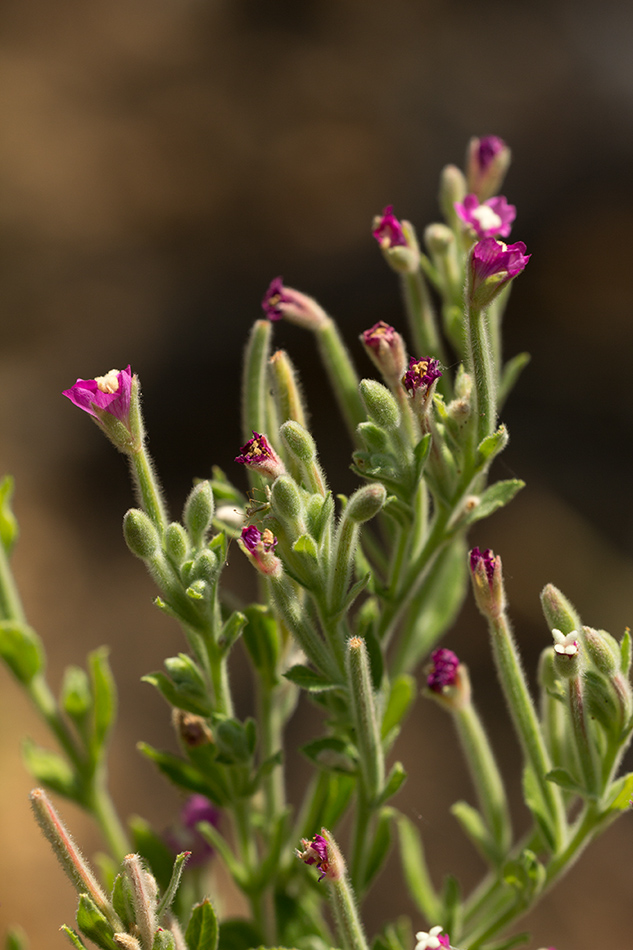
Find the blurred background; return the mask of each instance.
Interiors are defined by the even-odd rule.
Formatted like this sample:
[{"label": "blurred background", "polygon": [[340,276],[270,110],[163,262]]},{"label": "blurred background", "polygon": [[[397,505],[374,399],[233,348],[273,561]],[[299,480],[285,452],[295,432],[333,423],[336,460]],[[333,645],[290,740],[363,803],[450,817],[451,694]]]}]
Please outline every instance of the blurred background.
[{"label": "blurred background", "polygon": [[[232,461],[239,447],[239,364],[244,341],[269,281],[276,275],[317,298],[338,320],[362,373],[371,373],[356,336],[379,319],[403,326],[396,282],[370,235],[371,218],[389,203],[421,229],[437,216],[437,179],[443,163],[461,163],[470,135],[500,134],[515,154],[503,193],[519,208],[512,240],[524,240],[533,257],[514,290],[507,318],[507,355],[528,349],[534,357],[503,415],[513,438],[500,463],[499,476],[525,478],[529,486],[509,508],[484,524],[471,540],[502,553],[518,639],[531,675],[548,634],[539,612],[538,593],[547,580],[563,588],[589,623],[620,635],[633,616],[633,561],[630,450],[633,427],[630,380],[633,345],[633,56],[633,7],[618,1],[538,0],[523,5],[491,0],[152,0],[3,0],[0,9],[0,469],[17,477],[16,509],[23,533],[13,560],[31,623],[46,640],[54,686],[67,663],[83,663],[87,651],[108,642],[120,690],[120,721],[113,741],[112,788],[122,813],[138,812],[162,828],[173,822],[180,801],[134,750],[137,739],[172,748],[167,706],[139,678],[183,646],[179,632],[152,607],[153,586],[126,550],[119,529],[132,499],[124,463],[89,420],[59,395],[76,380],[130,364],[142,380],[150,445],[176,517],[194,476],[205,476],[216,462],[242,485]],[[5,669],[0,672],[0,928],[22,922],[35,948],[67,946],[57,926],[74,923],[74,894],[32,821],[26,804],[30,783],[19,758],[23,734],[48,741]],[[530,917],[534,947],[592,950],[607,928],[611,947],[629,947],[633,928],[630,898],[633,831],[625,815]],[[448,717],[421,699],[397,750],[411,776],[397,803],[421,827],[438,880],[450,867],[470,887],[482,870],[447,809],[469,793]],[[309,336],[287,325],[274,331],[303,371],[317,441],[336,491],[352,490],[348,443],[335,425]],[[471,667],[477,699],[510,776],[518,771],[518,758],[490,667],[484,622],[468,604],[448,641]],[[369,929],[412,909],[394,873],[379,879],[370,899]],[[101,847],[91,823],[73,807],[61,804],[77,839],[89,855]],[[235,551],[231,553],[230,581],[243,592],[252,581]],[[307,707],[291,731],[292,743],[315,728]],[[518,828],[528,823],[515,779],[510,778]]]}]

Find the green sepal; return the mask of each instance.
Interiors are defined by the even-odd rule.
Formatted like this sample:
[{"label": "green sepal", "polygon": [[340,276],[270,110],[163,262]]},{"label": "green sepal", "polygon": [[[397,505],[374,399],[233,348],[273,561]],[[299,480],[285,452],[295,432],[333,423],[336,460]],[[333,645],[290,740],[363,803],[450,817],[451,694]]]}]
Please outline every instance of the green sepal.
[{"label": "green sepal", "polygon": [[604,730],[615,738],[619,737],[623,725],[621,708],[617,702],[613,689],[606,678],[593,670],[588,669],[584,672],[583,676],[588,714],[598,722]]},{"label": "green sepal", "polygon": [[42,748],[28,738],[23,741],[22,750],[23,758],[27,769],[33,776],[39,784],[43,785],[59,794],[80,804],[84,804],[84,794],[77,775],[66,759],[56,752]]},{"label": "green sepal", "polygon": [[546,774],[545,778],[567,791],[580,796],[586,797],[586,791],[572,776],[567,770],[561,767],[558,767],[553,769]]},{"label": "green sepal", "polygon": [[179,690],[172,681],[162,671],[156,671],[142,676],[140,681],[153,685],[161,694],[166,701],[172,706],[198,715],[207,716],[211,714],[211,704],[207,701],[202,703],[196,698]]},{"label": "green sepal", "polygon": [[60,704],[64,711],[78,727],[81,733],[85,734],[86,721],[92,707],[92,696],[88,676],[82,668],[70,664],[64,672],[60,696]]},{"label": "green sepal", "polygon": [[367,889],[384,864],[392,844],[392,829],[395,813],[392,808],[383,808],[379,813],[374,836],[367,858],[363,883],[363,890]]},{"label": "green sepal", "polygon": [[217,781],[217,776],[206,776],[196,767],[171,753],[158,751],[146,743],[142,742],[136,745],[140,752],[156,764],[159,769],[172,783],[181,788],[204,795],[219,807],[225,807],[230,799],[227,788]]},{"label": "green sepal", "polygon": [[5,943],[5,950],[29,950],[29,940],[24,930],[18,926],[12,926],[7,931]]},{"label": "green sepal", "polygon": [[499,861],[502,856],[479,811],[465,801],[458,801],[452,805],[450,810],[459,823],[462,829],[482,857],[493,865],[498,865]]},{"label": "green sepal", "polygon": [[486,489],[479,499],[479,503],[472,508],[461,521],[462,526],[470,525],[491,515],[494,511],[507,505],[526,484],[520,479],[510,479],[497,482]]},{"label": "green sepal", "polygon": [[295,684],[297,686],[310,692],[320,692],[337,688],[337,684],[333,683],[321,673],[301,664],[297,664],[290,668],[283,674],[284,678]]},{"label": "green sepal", "polygon": [[165,659],[164,664],[166,669],[178,692],[186,695],[197,702],[205,711],[199,714],[205,715],[211,712],[206,682],[202,672],[191,656],[180,652],[177,656]]},{"label": "green sepal", "polygon": [[100,647],[88,655],[88,665],[91,683],[93,699],[92,724],[92,735],[95,752],[102,749],[116,717],[117,698],[115,682],[108,661],[108,655],[109,651],[107,647]]},{"label": "green sepal", "polygon": [[233,611],[224,624],[218,640],[218,644],[224,656],[226,656],[242,634],[244,628],[248,621],[248,619],[245,614],[239,611]]},{"label": "green sepal", "polygon": [[176,896],[181,880],[183,871],[190,854],[186,852],[182,852],[177,855],[174,861],[172,871],[169,882],[163,893],[159,904],[156,910],[156,916],[159,921],[162,916],[172,905]]},{"label": "green sepal", "polygon": [[621,671],[624,676],[628,678],[631,666],[632,655],[631,638],[630,630],[627,628],[624,633],[621,641],[620,642],[620,652],[621,656],[620,665]]},{"label": "green sepal", "polygon": [[461,887],[456,877],[450,873],[445,876],[442,892],[443,909],[443,914],[440,919],[442,923],[443,929],[450,933],[454,933],[461,929],[462,906]]},{"label": "green sepal", "polygon": [[111,901],[115,911],[127,929],[136,922],[136,915],[132,890],[129,880],[125,874],[119,873],[116,877],[112,888]]},{"label": "green sepal", "polygon": [[157,882],[161,891],[166,889],[171,877],[173,865],[173,853],[162,837],[153,830],[148,822],[139,816],[134,815],[129,818],[128,822],[133,844],[133,851],[139,854],[145,860]]},{"label": "green sepal", "polygon": [[387,778],[383,789],[377,800],[376,805],[378,806],[382,805],[395,795],[403,785],[407,778],[407,774],[401,762],[396,762],[392,767]]},{"label": "green sepal", "polygon": [[543,800],[541,789],[530,766],[526,766],[523,771],[522,781],[524,801],[531,812],[547,846],[553,853],[556,845],[556,837],[551,818],[546,805]]},{"label": "green sepal", "polygon": [[413,475],[414,483],[416,486],[421,477],[430,453],[432,442],[430,433],[426,433],[416,445],[414,449],[414,466]]},{"label": "green sepal", "polygon": [[[218,946],[218,950],[251,950],[262,946],[262,934],[252,922],[245,919],[236,918],[223,921],[220,927]],[[189,950],[193,949],[188,944]]]},{"label": "green sepal", "polygon": [[546,882],[546,871],[543,865],[532,851],[525,848],[520,854],[518,858],[507,862],[503,869],[503,880],[515,890],[522,904],[527,907],[538,895]]},{"label": "green sepal", "polygon": [[334,500],[331,492],[329,490],[324,498],[318,494],[313,494],[308,501],[306,508],[306,517],[308,526],[310,533],[315,540],[320,543],[327,525],[332,521],[335,509]]},{"label": "green sepal", "polygon": [[[62,925],[60,929],[66,936],[75,950],[87,950],[86,946],[77,933],[66,925]],[[8,946],[6,950],[10,950]]]},{"label": "green sepal", "polygon": [[630,810],[633,793],[633,771],[619,778],[610,786],[609,793],[612,797],[610,802],[606,811],[610,812],[615,811],[626,811]]},{"label": "green sepal", "polygon": [[392,681],[386,707],[382,718],[381,737],[385,746],[389,747],[399,730],[415,698],[417,688],[415,679],[406,673],[397,677]]},{"label": "green sepal", "polygon": [[486,468],[495,457],[502,452],[507,445],[509,440],[509,435],[506,426],[502,424],[497,430],[485,438],[477,447],[477,460],[476,465],[478,470]]},{"label": "green sepal", "polygon": [[382,453],[388,452],[391,446],[391,442],[387,433],[381,428],[373,422],[363,422],[356,428],[359,436],[369,453],[375,452]]},{"label": "green sepal", "polygon": [[185,940],[189,950],[217,950],[219,931],[217,918],[211,903],[207,898],[200,903],[194,906],[185,934]]},{"label": "green sepal", "polygon": [[34,630],[25,624],[10,620],[0,621],[0,655],[18,681],[24,685],[28,685],[37,674],[44,668],[45,656],[41,640]]},{"label": "green sepal", "polygon": [[397,826],[404,879],[413,902],[423,916],[430,921],[439,921],[442,917],[442,902],[433,887],[424,854],[421,838],[417,829],[409,819],[400,814],[397,819]]},{"label": "green sepal", "polygon": [[319,560],[317,543],[311,535],[307,534],[303,534],[292,544],[292,550],[298,558],[303,568],[312,573],[317,570]]},{"label": "green sepal", "polygon": [[503,368],[502,377],[497,392],[497,405],[499,412],[505,401],[515,385],[524,368],[528,365],[531,359],[530,353],[523,352],[518,354],[507,362]]},{"label": "green sepal", "polygon": [[175,939],[172,932],[160,927],[155,932],[152,950],[175,950]]},{"label": "green sepal", "polygon": [[342,739],[332,736],[327,736],[309,742],[300,747],[300,751],[311,761],[319,767],[337,772],[350,773],[356,773],[357,765],[352,747]]},{"label": "green sepal", "polygon": [[14,480],[10,475],[5,475],[0,482],[0,542],[9,556],[17,539],[19,530],[17,521],[11,507],[11,501],[14,489]]},{"label": "green sepal", "polygon": [[219,763],[229,765],[241,765],[249,763],[253,755],[252,727],[247,728],[247,724],[233,718],[227,718],[219,721],[214,727],[214,738],[218,753],[215,760]]},{"label": "green sepal", "polygon": [[280,646],[277,622],[268,608],[255,603],[244,610],[247,619],[247,623],[243,631],[243,640],[255,668],[263,681],[263,685],[270,689],[278,682],[277,667]]},{"label": "green sepal", "polygon": [[86,894],[80,894],[77,912],[77,923],[80,931],[87,937],[104,950],[117,950],[113,937],[114,932],[112,927],[105,916],[90,897]]}]

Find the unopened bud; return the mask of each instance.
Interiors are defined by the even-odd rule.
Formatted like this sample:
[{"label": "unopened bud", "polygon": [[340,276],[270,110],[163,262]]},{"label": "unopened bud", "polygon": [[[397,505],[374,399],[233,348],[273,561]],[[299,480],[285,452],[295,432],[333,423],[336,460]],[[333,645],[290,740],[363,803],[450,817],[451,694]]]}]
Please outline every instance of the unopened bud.
[{"label": "unopened bud", "polygon": [[303,504],[299,488],[293,478],[288,475],[283,475],[276,479],[271,488],[271,503],[273,511],[281,520],[296,526],[303,518]]},{"label": "unopened bud", "polygon": [[114,933],[113,938],[116,945],[122,950],[141,950],[141,945],[138,939],[130,934],[122,932],[120,933]]},{"label": "unopened bud", "polygon": [[387,434],[383,429],[371,422],[365,422],[359,424],[357,428],[358,433],[369,451],[382,454],[387,454],[390,450],[390,441]]},{"label": "unopened bud", "polygon": [[167,528],[165,534],[165,549],[167,554],[174,564],[178,567],[184,561],[187,556],[189,547],[187,535],[182,525],[177,522],[172,522]]},{"label": "unopened bud", "polygon": [[504,179],[511,160],[511,151],[502,139],[496,136],[486,136],[479,138],[474,136],[469,142],[466,159],[467,185],[469,192],[475,193],[481,202],[497,194]]},{"label": "unopened bud", "polygon": [[431,662],[427,669],[426,694],[451,711],[458,711],[469,705],[471,698],[471,686],[467,667],[462,663],[454,652],[445,648],[440,648],[431,653]]},{"label": "unopened bud", "polygon": [[407,360],[404,342],[402,337],[394,328],[383,321],[379,321],[371,328],[363,332],[360,338],[369,357],[389,383],[395,385],[406,370]]},{"label": "unopened bud", "polygon": [[195,485],[191,491],[185,504],[183,515],[184,522],[194,547],[199,547],[204,543],[207,533],[212,523],[214,512],[214,502],[213,491],[208,480],[204,480]]},{"label": "unopened bud", "polygon": [[386,500],[387,494],[383,484],[374,483],[360,488],[350,498],[345,509],[345,516],[358,524],[368,521],[376,515],[384,505]]},{"label": "unopened bud", "polygon": [[477,546],[469,552],[469,559],[474,596],[479,609],[484,616],[495,620],[505,611],[506,603],[502,572],[501,558],[495,555],[491,549],[487,549],[482,552]]},{"label": "unopened bud", "polygon": [[430,225],[425,229],[424,236],[426,247],[433,258],[442,257],[446,255],[448,251],[454,247],[455,243],[455,237],[450,228],[445,225],[439,223],[435,223]]},{"label": "unopened bud", "polygon": [[456,202],[462,202],[467,192],[466,180],[461,170],[456,165],[446,165],[442,171],[440,179],[439,202],[442,211],[447,222],[452,226],[456,219],[456,214],[454,206]]},{"label": "unopened bud", "polygon": [[400,421],[400,413],[395,398],[387,388],[375,380],[369,379],[362,379],[359,385],[360,394],[370,419],[379,426],[387,430],[396,429]]},{"label": "unopened bud", "polygon": [[134,906],[136,923],[138,927],[141,941],[144,948],[152,947],[157,924],[156,917],[157,884],[153,876],[144,866],[139,854],[128,854],[123,862],[123,870],[130,884],[132,899]]},{"label": "unopened bud", "polygon": [[582,642],[591,661],[600,672],[610,677],[619,669],[620,661],[620,652],[618,643],[612,636],[605,631],[599,631],[583,625],[582,632]]},{"label": "unopened bud", "polygon": [[174,727],[180,738],[185,746],[195,748],[203,745],[207,745],[213,742],[213,736],[206,720],[202,717],[180,709],[173,709],[172,718]]},{"label": "unopened bud", "polygon": [[564,635],[580,630],[582,625],[579,617],[575,609],[568,599],[552,584],[547,584],[541,594],[541,605],[550,630],[557,629]]},{"label": "unopened bud", "polygon": [[125,541],[132,554],[143,560],[150,560],[160,548],[160,542],[157,530],[150,518],[140,509],[131,509],[124,515],[123,527]]},{"label": "unopened bud", "polygon": [[311,464],[316,458],[316,446],[314,440],[309,432],[297,422],[290,420],[282,425],[280,429],[280,434],[289,451],[300,461],[307,465]]}]

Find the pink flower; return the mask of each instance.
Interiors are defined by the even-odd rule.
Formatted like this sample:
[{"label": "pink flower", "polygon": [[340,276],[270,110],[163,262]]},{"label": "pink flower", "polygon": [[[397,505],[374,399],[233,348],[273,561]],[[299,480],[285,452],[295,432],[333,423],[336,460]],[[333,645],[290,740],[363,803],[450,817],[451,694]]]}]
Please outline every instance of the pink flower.
[{"label": "pink flower", "polygon": [[288,296],[285,291],[282,278],[277,276],[271,282],[262,300],[262,307],[268,319],[272,321],[276,321],[282,319],[283,314],[280,308],[280,304],[288,301]]},{"label": "pink flower", "polygon": [[473,573],[481,568],[483,568],[489,584],[492,587],[496,565],[496,559],[491,549],[486,549],[482,552],[477,546],[471,550],[469,555],[470,563],[470,568]]},{"label": "pink flower", "polygon": [[286,471],[282,461],[268,442],[265,435],[253,431],[253,437],[240,450],[241,454],[235,457],[235,461],[246,466],[252,470],[274,479]]},{"label": "pink flower", "polygon": [[113,416],[125,424],[129,421],[130,400],[133,377],[129,364],[123,372],[113,369],[103,376],[88,380],[78,379],[70,389],[63,392],[76,406],[98,419],[100,414],[104,412]]},{"label": "pink flower", "polygon": [[393,205],[388,205],[383,211],[382,216],[376,216],[373,221],[372,234],[383,249],[399,246],[408,246],[401,223],[393,214]]},{"label": "pink flower", "polygon": [[480,309],[486,307],[506,284],[524,270],[531,256],[526,254],[526,246],[523,242],[507,245],[490,237],[486,237],[473,246],[470,258],[470,280],[469,293],[471,305]]},{"label": "pink flower", "polygon": [[402,381],[405,388],[409,393],[414,394],[419,391],[426,393],[435,380],[443,375],[439,368],[440,365],[438,360],[430,357],[426,357],[421,360],[417,360],[411,356],[408,370],[404,375]]},{"label": "pink flower", "polygon": [[470,140],[467,155],[467,182],[469,191],[473,193],[482,201],[496,194],[500,187],[510,163],[511,157],[510,149],[502,139],[496,136],[485,136],[480,138],[475,137]]},{"label": "pink flower", "polygon": [[193,794],[186,801],[181,811],[179,823],[177,827],[169,829],[164,836],[169,847],[177,854],[183,851],[188,851],[192,854],[187,863],[188,867],[198,867],[207,862],[213,853],[213,848],[202,836],[197,830],[196,825],[201,822],[207,822],[214,826],[218,825],[220,813],[216,807],[204,796],[200,794]]},{"label": "pink flower", "polygon": [[394,328],[383,321],[379,321],[371,328],[361,333],[361,339],[369,355],[372,360],[388,381],[396,382],[402,377],[406,367],[406,353],[402,337]]},{"label": "pink flower", "polygon": [[294,289],[285,286],[281,277],[276,277],[270,284],[262,300],[262,307],[267,318],[272,321],[277,321],[284,318],[290,322],[308,329],[316,330],[330,319],[325,312],[314,299]]},{"label": "pink flower", "polygon": [[460,664],[460,660],[454,652],[446,648],[440,648],[431,653],[432,668],[427,676],[427,684],[428,688],[437,693],[442,693],[446,687],[450,687],[454,685],[456,681],[457,670]]},{"label": "pink flower", "polygon": [[316,865],[320,873],[319,881],[327,877],[330,870],[328,854],[328,845],[326,840],[321,834],[316,834],[312,840],[305,839],[301,839],[301,843],[303,851],[295,850],[295,853],[298,858],[308,865]]},{"label": "pink flower", "polygon": [[282,571],[281,560],[273,553],[277,543],[277,539],[270,530],[266,528],[262,533],[254,524],[242,528],[241,536],[238,540],[238,544],[254,566],[262,573],[274,577],[279,577]]},{"label": "pink flower", "polygon": [[501,196],[491,198],[481,204],[476,194],[467,194],[462,202],[456,202],[454,206],[458,215],[464,223],[471,226],[479,238],[499,236],[506,237],[510,234],[512,223],[517,215],[515,206],[508,204],[506,198]]},{"label": "pink flower", "polygon": [[501,558],[495,555],[491,549],[481,551],[477,546],[470,551],[469,560],[473,590],[476,602],[479,609],[485,617],[493,619],[498,618],[505,610],[506,602],[502,571]]},{"label": "pink flower", "polygon": [[497,155],[507,147],[504,141],[499,137],[493,135],[489,136],[485,136],[477,140],[476,156],[481,171],[486,171]]}]

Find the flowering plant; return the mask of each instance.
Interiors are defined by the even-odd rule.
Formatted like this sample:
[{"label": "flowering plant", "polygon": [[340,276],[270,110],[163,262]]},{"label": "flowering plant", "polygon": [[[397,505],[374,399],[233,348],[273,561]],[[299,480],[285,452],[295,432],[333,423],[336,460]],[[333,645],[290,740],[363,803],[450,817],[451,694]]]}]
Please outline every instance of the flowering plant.
[{"label": "flowering plant", "polygon": [[[138,378],[128,369],[77,382],[64,395],[92,417],[129,461],[139,503],[124,516],[124,540],[158,585],[157,607],[179,623],[188,649],[145,677],[171,706],[180,755],[141,744],[141,752],[188,797],[180,822],[165,838],[137,819],[124,826],[107,791],[107,747],[115,712],[115,689],[104,650],[89,655],[87,669],[69,668],[57,700],[46,678],[44,645],[29,626],[8,564],[17,529],[9,504],[12,484],[5,478],[0,497],[0,655],[52,731],[58,750],[26,746],[26,764],[39,786],[31,795],[34,813],[79,894],[76,929],[62,928],[75,949],[88,940],[104,950],[243,950],[260,947],[368,950],[362,906],[396,840],[409,893],[428,932],[401,918],[388,921],[371,942],[373,950],[444,948],[507,950],[528,938],[507,932],[556,883],[585,847],[630,805],[633,776],[617,773],[633,731],[630,641],[583,625],[575,607],[551,584],[541,594],[546,627],[539,671],[539,705],[531,696],[512,632],[499,555],[467,546],[469,527],[506,505],[524,485],[519,479],[490,480],[491,465],[509,441],[498,413],[527,361],[525,354],[501,361],[501,323],[512,283],[530,261],[523,242],[505,245],[516,211],[498,191],[509,163],[509,149],[499,138],[489,137],[470,142],[465,174],[451,165],[443,172],[440,199],[446,221],[427,227],[422,251],[413,226],[386,208],[372,228],[382,254],[400,279],[412,354],[400,332],[381,320],[360,337],[383,380],[360,379],[333,319],[312,298],[273,279],[249,338],[244,366],[241,464],[250,482],[247,496],[219,470],[194,484],[179,521],[170,517],[145,443]],[[464,896],[453,876],[440,891],[425,860],[420,831],[398,808],[398,792],[406,778],[406,766],[393,756],[399,729],[420,689],[451,715],[469,771],[476,805],[459,800],[451,811],[488,866],[480,885]],[[524,800],[532,821],[527,834],[514,834],[503,776],[472,698],[477,687],[453,650],[438,646],[461,606],[470,580],[477,605],[488,626],[493,660],[522,755]],[[296,372],[286,352],[272,350],[273,324],[284,319],[312,332],[352,444],[352,468],[361,483],[350,497],[334,497],[311,434]],[[299,802],[287,798],[283,735],[302,695],[321,712],[320,734],[301,748],[314,774]],[[79,852],[46,792],[77,803],[96,819],[108,850],[99,879]],[[228,920],[217,914],[200,870],[208,860],[222,862],[249,905],[249,917]],[[232,538],[258,574],[259,602],[244,605],[225,596],[220,579]],[[241,639],[256,682],[256,716],[246,718],[234,707],[231,654]],[[7,946],[24,946],[15,932]]]}]

